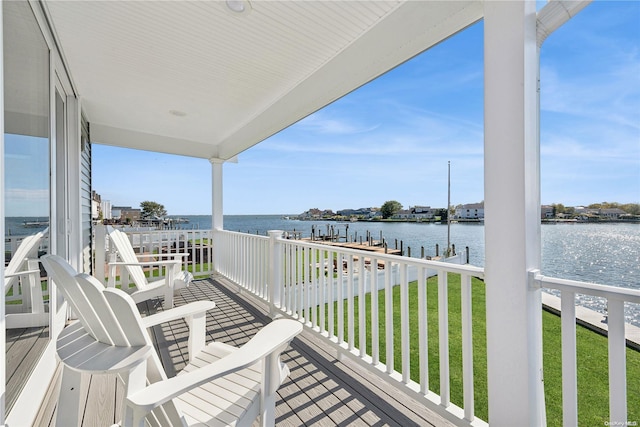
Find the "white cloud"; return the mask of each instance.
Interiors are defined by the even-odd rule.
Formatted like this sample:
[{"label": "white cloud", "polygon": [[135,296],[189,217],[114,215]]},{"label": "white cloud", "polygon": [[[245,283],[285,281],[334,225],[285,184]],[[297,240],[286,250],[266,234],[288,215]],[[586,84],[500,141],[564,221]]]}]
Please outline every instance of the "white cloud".
[{"label": "white cloud", "polygon": [[354,122],[356,121],[328,117],[324,112],[317,112],[300,121],[296,126],[308,132],[323,134],[338,135],[350,135],[368,132],[375,130],[380,124],[370,125],[365,125]]}]

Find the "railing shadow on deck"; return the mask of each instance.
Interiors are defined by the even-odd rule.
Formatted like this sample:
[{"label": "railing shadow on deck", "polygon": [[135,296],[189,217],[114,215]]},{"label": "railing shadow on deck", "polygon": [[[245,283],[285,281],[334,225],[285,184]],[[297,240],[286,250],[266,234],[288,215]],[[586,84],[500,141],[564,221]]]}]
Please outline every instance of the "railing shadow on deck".
[{"label": "railing shadow on deck", "polygon": [[[293,341],[290,347],[283,354],[283,360],[290,368],[290,378],[285,381],[278,392],[280,398],[276,410],[276,425],[282,425],[386,425],[407,426],[430,425],[453,425],[403,395],[398,396],[390,394],[381,380],[347,360],[341,362],[318,339],[307,332]],[[216,302],[216,308],[207,315],[207,332],[209,340],[216,340],[237,346],[244,344],[263,326],[271,321],[266,306],[260,308],[244,294],[222,283],[211,280],[198,280],[176,297],[176,304],[182,304],[201,299],[209,299]],[[154,327],[153,335],[167,373],[171,376],[180,370],[187,360],[187,329],[185,321],[179,320],[162,327]],[[151,314],[162,309],[162,305],[155,299],[138,305],[144,313]]]}]

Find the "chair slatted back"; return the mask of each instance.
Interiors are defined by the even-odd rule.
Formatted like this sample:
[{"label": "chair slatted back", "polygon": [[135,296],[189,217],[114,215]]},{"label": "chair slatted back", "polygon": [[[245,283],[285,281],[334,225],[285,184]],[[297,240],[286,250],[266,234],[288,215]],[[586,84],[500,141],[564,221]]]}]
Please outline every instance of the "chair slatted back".
[{"label": "chair slatted back", "polygon": [[[112,227],[108,227],[107,230],[110,241],[115,247],[119,256],[121,261],[129,263],[134,263],[139,261],[134,251],[130,241],[126,233]],[[130,265],[128,266],[124,266],[128,271],[131,278],[139,290],[143,290],[147,287],[148,283],[147,279],[141,266],[137,265]]]},{"label": "chair slatted back", "polygon": [[[125,335],[119,327],[117,322],[107,305],[106,299],[98,291],[99,297],[94,297],[92,302],[87,297],[85,291],[80,286],[74,276],[78,273],[64,259],[56,255],[44,255],[41,260],[50,276],[54,278],[54,283],[67,301],[86,331],[96,340],[109,345],[128,345]],[[91,293],[92,289],[87,289],[87,293]]]},{"label": "chair slatted back", "polygon": [[[95,278],[87,274],[82,273],[74,276],[79,288],[83,290],[88,302],[99,313],[99,318],[102,323],[113,323],[113,325],[123,332],[124,345],[134,346],[145,345],[152,345],[148,335],[144,330],[141,318],[136,306],[128,295],[119,289],[105,289],[103,285]],[[123,344],[113,343],[117,346],[122,346]]]},{"label": "chair slatted back", "polygon": [[[144,345],[153,345],[149,336],[143,324],[139,311],[130,296],[120,289],[114,288],[104,288],[102,284],[92,276],[82,273],[74,276],[80,288],[84,290],[91,304],[101,305],[104,300],[107,304],[106,309],[110,314],[109,318],[113,320],[114,326],[124,332],[125,339],[131,346]],[[147,421],[153,426],[178,426],[182,424],[174,404],[171,400],[155,410],[147,417]],[[149,383],[165,380],[167,377],[157,353],[155,351],[147,362],[147,369],[146,376]]]},{"label": "chair slatted back", "polygon": [[[61,257],[54,255],[46,255],[41,259],[49,273],[54,279],[55,284],[76,314],[79,320],[87,332],[95,339],[106,344],[118,346],[124,346],[151,345],[151,340],[143,324],[138,310],[132,299],[124,292],[118,289],[111,288],[107,289],[95,278],[84,273],[79,274]],[[147,416],[147,422],[152,426],[162,427],[169,426],[181,426],[180,416],[172,401],[166,403]],[[157,353],[154,351],[147,362],[147,380],[149,384],[167,379],[167,377]]]},{"label": "chair slatted back", "polygon": [[[5,274],[15,274],[25,269],[24,266],[28,258],[37,258],[37,253],[40,242],[48,231],[48,228],[44,230],[24,238],[13,255],[9,263],[5,268]],[[12,277],[5,277],[4,283],[5,287],[5,292],[19,279],[16,275]]]}]

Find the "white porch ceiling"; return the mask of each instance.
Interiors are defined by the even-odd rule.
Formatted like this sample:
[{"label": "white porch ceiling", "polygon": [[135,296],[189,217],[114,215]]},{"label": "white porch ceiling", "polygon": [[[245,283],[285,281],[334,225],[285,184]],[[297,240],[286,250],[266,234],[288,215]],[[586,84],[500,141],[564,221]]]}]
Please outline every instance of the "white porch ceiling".
[{"label": "white porch ceiling", "polygon": [[252,1],[249,14],[234,14],[223,1],[86,1],[49,1],[45,4],[91,127],[92,140],[97,143],[204,158],[229,159],[477,21],[482,17],[482,2],[472,1]]}]

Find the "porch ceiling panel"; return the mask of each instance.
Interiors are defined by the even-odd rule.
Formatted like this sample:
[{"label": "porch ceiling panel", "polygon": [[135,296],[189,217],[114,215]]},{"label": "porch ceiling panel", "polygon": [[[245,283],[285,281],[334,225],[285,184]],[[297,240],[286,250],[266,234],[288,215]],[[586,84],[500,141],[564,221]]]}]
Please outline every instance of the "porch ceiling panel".
[{"label": "porch ceiling panel", "polygon": [[85,111],[92,125],[92,139],[98,143],[207,158],[230,158],[430,47],[481,18],[483,5],[478,1],[252,1],[250,13],[235,14],[221,1],[52,1],[45,4]]}]

